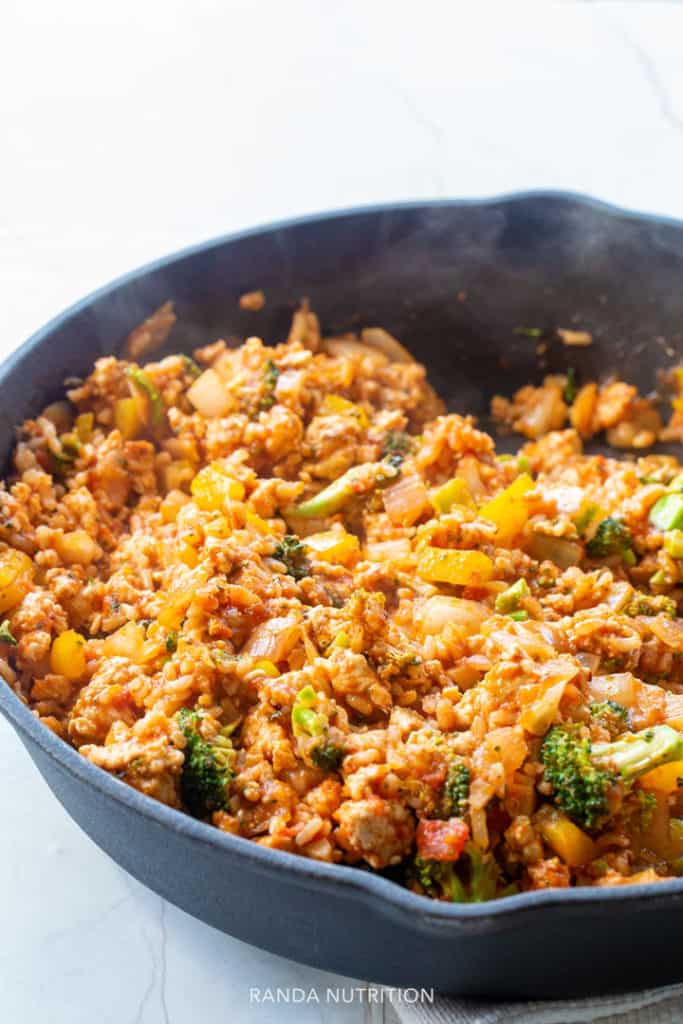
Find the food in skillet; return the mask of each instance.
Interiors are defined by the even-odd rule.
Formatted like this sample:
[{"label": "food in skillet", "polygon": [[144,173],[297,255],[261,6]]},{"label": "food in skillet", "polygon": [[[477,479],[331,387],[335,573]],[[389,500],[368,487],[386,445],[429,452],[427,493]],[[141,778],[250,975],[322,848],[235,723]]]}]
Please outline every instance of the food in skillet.
[{"label": "food in skillet", "polygon": [[[254,337],[235,350],[220,341],[194,353],[145,363],[150,349],[164,341],[174,318],[168,305],[132,334],[127,359],[101,358],[89,378],[20,429],[12,477],[0,493],[0,670],[8,683],[42,721],[89,760],[151,797],[267,847],[386,871],[418,893],[453,901],[484,901],[522,889],[655,880],[683,872],[683,530],[683,468],[673,458],[653,455],[622,461],[582,454],[577,389],[554,377],[537,403],[552,415],[536,419],[519,457],[496,456],[493,440],[464,415],[445,415],[420,366],[387,332],[371,327],[357,337],[322,338],[315,315],[304,305],[295,315],[288,342],[269,349]],[[594,390],[591,423],[610,430],[646,412],[634,392],[607,425],[602,391]],[[497,410],[516,430],[542,389],[532,389]]]}]

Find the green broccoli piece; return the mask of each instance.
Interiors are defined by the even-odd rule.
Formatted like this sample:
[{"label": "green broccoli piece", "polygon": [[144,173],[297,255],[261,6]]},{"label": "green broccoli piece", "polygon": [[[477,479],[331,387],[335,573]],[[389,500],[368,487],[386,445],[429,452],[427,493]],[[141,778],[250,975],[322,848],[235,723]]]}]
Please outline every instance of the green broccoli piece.
[{"label": "green broccoli piece", "polygon": [[178,630],[172,629],[166,634],[165,645],[166,650],[169,654],[173,654],[177,650],[178,642]]},{"label": "green broccoli piece", "polygon": [[234,752],[231,741],[224,731],[210,741],[204,739],[199,730],[202,715],[200,711],[183,708],[178,712],[177,719],[186,741],[185,756],[180,783],[182,799],[189,812],[195,817],[206,818],[215,811],[226,808],[230,783],[234,776],[233,764]]},{"label": "green broccoli piece", "polygon": [[544,779],[552,786],[555,803],[580,826],[589,829],[598,827],[610,817],[609,794],[616,781],[616,776],[612,771],[599,768],[591,761],[592,750],[590,738],[582,737],[578,726],[555,726],[548,732],[541,748],[541,760],[544,766]]},{"label": "green broccoli piece", "polygon": [[7,643],[13,646],[17,646],[17,641],[11,631],[9,621],[10,620],[6,619],[0,623],[0,641]]},{"label": "green broccoli piece", "polygon": [[338,770],[345,755],[345,751],[340,747],[328,740],[324,740],[312,748],[310,755],[313,764],[320,769],[327,772],[333,772]]},{"label": "green broccoli piece", "polygon": [[163,423],[165,414],[165,405],[160,392],[147,373],[136,365],[127,367],[126,373],[133,383],[145,394],[148,399],[152,422],[154,426],[159,426]]},{"label": "green broccoli piece", "polygon": [[300,580],[309,575],[309,565],[304,546],[297,536],[288,534],[283,539],[276,547],[272,556],[284,564],[286,568],[286,572],[296,580]]},{"label": "green broccoli piece", "polygon": [[683,757],[683,738],[667,725],[661,725],[641,732],[628,735],[610,743],[591,744],[590,739],[581,735],[579,726],[554,726],[547,735],[541,749],[541,760],[545,767],[544,778],[552,786],[554,801],[568,816],[585,829],[597,829],[607,821],[618,807],[620,794],[616,787],[619,780],[627,786],[639,776],[660,765]]},{"label": "green broccoli piece", "polygon": [[443,799],[443,809],[445,817],[463,817],[466,810],[470,785],[470,771],[464,762],[456,758],[450,763],[445,781]]},{"label": "green broccoli piece", "polygon": [[513,894],[518,891],[515,884],[504,886],[502,882],[500,867],[491,853],[483,854],[471,841],[457,862],[437,861],[416,857],[413,864],[414,876],[426,893],[433,897],[457,903],[478,903]]},{"label": "green broccoli piece", "polygon": [[531,593],[525,579],[521,577],[513,584],[497,596],[495,602],[495,610],[503,614],[509,614],[518,611],[521,601]]},{"label": "green broccoli piece", "polygon": [[295,507],[292,514],[307,518],[321,518],[330,516],[338,512],[354,498],[364,496],[369,492],[395,478],[399,475],[399,468],[388,461],[383,461],[354,466],[313,497]]},{"label": "green broccoli piece", "polygon": [[598,762],[607,764],[625,780],[630,781],[662,764],[683,759],[683,737],[668,725],[660,725],[634,734],[630,734],[612,743],[593,744],[592,756]]},{"label": "green broccoli piece", "polygon": [[259,404],[262,409],[270,409],[275,403],[275,398],[274,391],[281,371],[276,365],[270,357],[266,362],[263,385],[265,393]]},{"label": "green broccoli piece", "polygon": [[677,606],[675,600],[665,595],[650,595],[637,591],[624,609],[624,613],[630,616],[652,616],[663,614],[670,618],[676,618]]},{"label": "green broccoli piece", "polygon": [[392,465],[400,466],[406,455],[410,454],[414,448],[413,438],[408,434],[399,430],[388,432],[384,440],[381,457],[390,461]]},{"label": "green broccoli piece", "polygon": [[594,536],[587,544],[587,550],[590,556],[596,558],[602,558],[621,553],[622,558],[629,564],[634,564],[635,558],[632,546],[632,538],[630,532],[621,518],[610,516],[603,520],[599,525]]},{"label": "green broccoli piece", "polygon": [[608,699],[598,702],[594,702],[590,704],[590,712],[593,718],[597,719],[609,732],[612,739],[616,738],[628,728],[628,723],[629,717],[627,708],[612,699]]}]

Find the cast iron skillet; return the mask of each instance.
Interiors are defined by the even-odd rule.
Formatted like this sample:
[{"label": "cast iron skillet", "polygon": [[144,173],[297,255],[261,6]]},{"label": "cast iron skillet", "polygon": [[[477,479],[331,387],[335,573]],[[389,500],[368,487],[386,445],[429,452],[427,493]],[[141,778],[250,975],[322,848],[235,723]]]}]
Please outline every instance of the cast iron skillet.
[{"label": "cast iron skillet", "polygon": [[[572,195],[529,194],[483,202],[446,202],[378,207],[296,220],[211,241],[140,269],[86,298],[33,336],[1,366],[0,455],[7,458],[15,425],[59,395],[64,377],[86,374],[97,357],[117,351],[128,331],[168,297],[174,299],[179,317],[169,349],[186,351],[214,337],[259,334],[271,342],[284,337],[294,301],[307,294],[328,331],[375,323],[392,331],[428,366],[432,381],[455,409],[484,414],[490,395],[541,377],[534,340],[514,328],[583,327],[594,333],[592,348],[568,350],[549,339],[544,372],[573,365],[585,376],[617,371],[644,389],[654,384],[656,372],[683,354],[683,224],[625,213]],[[221,832],[147,798],[88,762],[39,723],[6,686],[0,686],[0,709],[13,724],[46,782],[80,826],[131,874],[179,906],[221,930],[295,960],[377,982],[472,994],[557,997],[668,983],[683,978],[679,941],[683,880],[656,885],[533,892],[482,905],[447,905],[416,896],[388,879],[360,869],[322,864],[270,850]],[[269,301],[259,315],[238,310],[238,295],[262,287]]]}]

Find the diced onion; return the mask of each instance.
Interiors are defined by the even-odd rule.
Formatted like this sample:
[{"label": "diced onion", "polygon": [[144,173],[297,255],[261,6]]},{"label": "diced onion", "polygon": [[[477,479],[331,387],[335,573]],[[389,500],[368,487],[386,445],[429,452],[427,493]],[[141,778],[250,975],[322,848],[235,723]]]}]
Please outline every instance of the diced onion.
[{"label": "diced onion", "polygon": [[485,605],[475,601],[442,595],[436,595],[428,599],[418,612],[416,617],[423,631],[428,634],[439,634],[446,625],[454,625],[462,628],[468,636],[479,632],[481,625],[491,614],[490,609]]},{"label": "diced onion", "polygon": [[232,400],[218,374],[210,367],[199,376],[187,391],[187,397],[196,410],[205,417],[212,418],[224,415],[232,405]]},{"label": "diced onion", "polygon": [[400,363],[410,363],[415,362],[414,357],[399,341],[383,328],[377,327],[370,327],[362,329],[361,338],[364,343],[380,351],[393,362]]},{"label": "diced onion", "polygon": [[420,517],[429,503],[428,495],[425,485],[419,476],[412,474],[401,478],[399,482],[388,488],[382,493],[385,510],[390,519],[395,525],[412,526]]},{"label": "diced onion", "polygon": [[298,619],[292,616],[285,616],[271,619],[261,624],[255,628],[244,647],[242,653],[258,659],[266,659],[276,664],[284,659],[291,651],[299,640],[301,635],[301,627]]}]

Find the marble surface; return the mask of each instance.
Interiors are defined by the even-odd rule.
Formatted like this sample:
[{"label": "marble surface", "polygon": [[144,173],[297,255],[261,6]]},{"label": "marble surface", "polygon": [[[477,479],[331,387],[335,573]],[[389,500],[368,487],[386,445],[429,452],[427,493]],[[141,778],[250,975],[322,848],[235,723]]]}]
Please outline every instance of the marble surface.
[{"label": "marble surface", "polygon": [[[630,207],[683,216],[683,64],[680,59],[683,7],[675,3],[481,3],[321,2],[254,3],[249,0],[122,0],[105,6],[85,0],[6,0],[1,11],[0,138],[0,354],[5,355],[51,315],[105,280],[166,251],[242,226],[309,211],[394,199],[484,195],[536,187],[574,189]],[[124,874],[82,834],[53,799],[10,729],[0,721],[0,870],[3,880],[3,926],[0,942],[0,1005],[7,1024],[185,1024],[190,1021],[325,1022],[379,1021],[383,1012],[357,998],[345,1007],[324,1001],[325,988],[353,983],[270,956],[211,930],[159,899]],[[250,988],[315,988],[322,1000],[294,1006],[250,1001]]]}]

